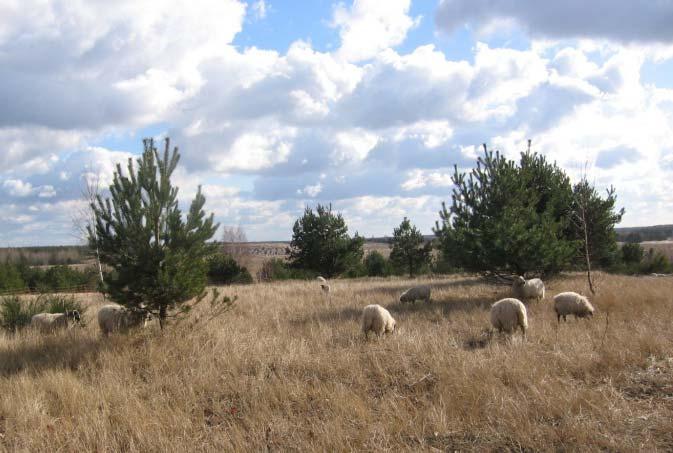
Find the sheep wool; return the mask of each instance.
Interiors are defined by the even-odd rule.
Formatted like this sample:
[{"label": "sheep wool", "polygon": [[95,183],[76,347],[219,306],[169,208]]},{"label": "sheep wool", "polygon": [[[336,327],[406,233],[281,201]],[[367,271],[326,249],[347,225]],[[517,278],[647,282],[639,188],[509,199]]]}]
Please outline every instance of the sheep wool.
[{"label": "sheep wool", "polygon": [[399,300],[401,303],[410,302],[415,302],[415,300],[423,300],[427,303],[430,302],[431,290],[430,285],[419,285],[406,290],[400,296]]},{"label": "sheep wool", "polygon": [[364,307],[361,321],[362,327],[362,331],[367,338],[369,331],[371,331],[380,336],[386,333],[390,333],[394,332],[396,326],[396,322],[388,310],[377,304],[374,304]]},{"label": "sheep wool", "polygon": [[35,328],[43,332],[48,332],[60,329],[65,329],[70,325],[70,321],[76,322],[80,322],[80,316],[78,310],[68,311],[64,313],[40,313],[32,316],[30,325]]},{"label": "sheep wool", "polygon": [[557,315],[557,322],[560,322],[561,316],[565,322],[566,320],[566,315],[573,315],[577,318],[593,317],[594,308],[586,297],[574,292],[565,292],[557,294],[554,298],[554,309]]},{"label": "sheep wool", "polygon": [[514,281],[512,287],[513,296],[516,298],[521,300],[534,299],[539,302],[540,300],[544,299],[545,293],[545,287],[543,282],[541,279],[537,278],[525,280],[523,276],[517,276]]},{"label": "sheep wool", "polygon": [[527,314],[526,308],[520,300],[512,298],[505,298],[494,303],[491,308],[491,322],[494,328],[501,332],[505,332],[509,334],[515,332],[517,328],[520,328],[524,337],[526,336],[526,332],[528,327]]},{"label": "sheep wool", "polygon": [[317,279],[320,282],[320,286],[322,290],[325,294],[329,294],[330,290],[330,286],[328,282],[324,277],[320,276],[318,276]]},{"label": "sheep wool", "polygon": [[99,327],[102,333],[107,336],[111,332],[124,330],[142,325],[144,328],[147,324],[147,322],[151,315],[145,312],[129,310],[117,304],[109,304],[100,308],[97,315]]}]

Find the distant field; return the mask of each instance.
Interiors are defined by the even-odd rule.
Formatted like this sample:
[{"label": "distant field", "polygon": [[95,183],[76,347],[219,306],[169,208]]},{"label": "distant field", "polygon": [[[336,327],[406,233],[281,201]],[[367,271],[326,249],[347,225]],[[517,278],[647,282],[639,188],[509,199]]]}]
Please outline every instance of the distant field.
[{"label": "distant field", "polygon": [[[593,320],[571,320],[558,326],[551,307],[551,295],[569,289],[586,292],[584,275],[568,275],[547,282],[548,296],[543,302],[529,305],[529,333],[527,341],[488,335],[490,303],[508,294],[507,288],[486,284],[479,278],[463,275],[442,278],[333,280],[331,298],[327,300],[314,282],[294,281],[222,288],[226,294],[238,294],[239,300],[233,310],[207,324],[203,305],[188,322],[159,332],[155,325],[142,332],[101,338],[93,319],[102,301],[96,294],[76,295],[90,307],[85,315],[86,327],[48,336],[26,331],[16,336],[0,334],[0,451],[115,451],[138,452],[191,451],[673,451],[673,278],[628,277],[597,274],[600,294],[594,301],[598,312]],[[358,322],[362,308],[371,302],[386,306],[398,320],[399,332],[382,339],[363,340]],[[396,300],[403,288],[426,282],[434,287],[431,304],[402,305]]]},{"label": "distant field", "polygon": [[[246,266],[253,276],[255,277],[265,261],[274,258],[278,258],[283,259],[287,257],[286,250],[289,246],[289,242],[249,242],[235,245],[237,251],[236,258],[240,265]],[[371,251],[376,250],[388,257],[390,253],[390,248],[388,244],[379,242],[365,242],[364,247],[365,255]]]},{"label": "distant field", "polygon": [[647,252],[651,248],[662,253],[668,258],[669,262],[673,262],[673,241],[649,241],[647,242],[642,242],[641,245],[645,250]]}]

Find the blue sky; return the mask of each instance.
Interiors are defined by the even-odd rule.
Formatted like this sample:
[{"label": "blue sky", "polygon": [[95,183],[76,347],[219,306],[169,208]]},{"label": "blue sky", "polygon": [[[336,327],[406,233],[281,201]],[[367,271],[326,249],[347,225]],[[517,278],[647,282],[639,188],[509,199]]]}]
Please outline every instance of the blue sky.
[{"label": "blue sky", "polygon": [[287,0],[121,1],[112,4],[55,0],[45,3],[0,1],[0,202],[4,214],[0,219],[0,246],[78,243],[72,220],[82,208],[81,191],[87,180],[109,181],[116,165],[141,152],[143,137],[170,137],[183,153],[176,179],[187,202],[202,183],[209,208],[223,225],[241,225],[251,240],[284,240],[290,238],[292,223],[308,204],[330,203],[344,215],[352,230],[371,237],[389,234],[405,215],[429,234],[444,200],[450,199],[452,165],[467,169],[473,164],[484,142],[515,158],[531,137],[534,150],[548,156],[576,179],[587,169],[590,178],[601,188],[616,186],[619,204],[627,209],[622,226],[673,223],[673,58],[673,2],[610,0],[556,2],[469,0],[415,1],[406,0],[314,1],[301,3]]}]

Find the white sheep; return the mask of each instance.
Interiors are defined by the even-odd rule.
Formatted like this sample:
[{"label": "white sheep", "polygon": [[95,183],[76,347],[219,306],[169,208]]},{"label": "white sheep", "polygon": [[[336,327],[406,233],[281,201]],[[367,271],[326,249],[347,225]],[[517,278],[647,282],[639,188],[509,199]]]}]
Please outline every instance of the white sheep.
[{"label": "white sheep", "polygon": [[537,278],[527,280],[522,276],[517,276],[514,280],[512,287],[513,296],[516,298],[521,300],[534,299],[538,302],[544,298],[545,294],[545,287],[543,282],[541,279]]},{"label": "white sheep", "polygon": [[321,288],[322,290],[325,294],[329,294],[330,292],[330,286],[328,282],[324,277],[320,276],[318,276],[317,279],[320,283]]},{"label": "white sheep", "polygon": [[150,313],[140,310],[131,310],[116,304],[109,304],[100,308],[97,316],[99,325],[101,332],[105,335],[115,331],[122,331],[134,327],[141,326],[146,327],[147,323],[152,317]]},{"label": "white sheep", "polygon": [[594,312],[594,308],[587,298],[575,292],[563,292],[558,294],[554,298],[554,309],[557,315],[557,322],[560,323],[561,316],[565,322],[566,320],[566,315],[574,315],[577,320],[577,318],[592,317]]},{"label": "white sheep", "polygon": [[73,323],[80,322],[81,318],[79,312],[76,310],[69,311],[69,310],[64,313],[40,313],[32,316],[30,325],[35,328],[43,332],[50,332],[59,329],[64,329]]},{"label": "white sheep", "polygon": [[511,298],[505,298],[494,303],[491,308],[491,324],[500,332],[505,332],[509,334],[515,332],[517,328],[520,328],[525,338],[528,325],[526,308],[522,302],[517,299]]},{"label": "white sheep", "polygon": [[367,339],[369,331],[374,332],[378,337],[386,333],[393,333],[396,326],[396,322],[388,310],[377,304],[373,304],[365,307],[363,310],[361,321],[362,331]]},{"label": "white sheep", "polygon": [[415,302],[415,300],[425,300],[426,303],[430,303],[431,289],[429,285],[420,285],[408,289],[400,295],[399,300],[401,303],[410,302]]}]

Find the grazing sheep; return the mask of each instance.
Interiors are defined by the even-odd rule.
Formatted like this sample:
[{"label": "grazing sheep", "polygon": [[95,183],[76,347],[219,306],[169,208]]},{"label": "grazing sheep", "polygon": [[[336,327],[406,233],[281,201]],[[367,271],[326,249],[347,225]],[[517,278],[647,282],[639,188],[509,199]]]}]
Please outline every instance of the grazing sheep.
[{"label": "grazing sheep", "polygon": [[325,294],[329,294],[330,292],[330,286],[325,278],[321,276],[318,276],[317,279],[320,283],[320,284],[322,290]]},{"label": "grazing sheep", "polygon": [[527,316],[527,312],[523,303],[517,299],[511,298],[505,298],[494,303],[491,308],[491,324],[500,332],[505,332],[509,334],[515,332],[517,328],[520,328],[524,337],[526,336],[526,331],[528,327]]},{"label": "grazing sheep", "polygon": [[512,287],[513,296],[516,298],[521,300],[534,299],[538,302],[544,298],[545,294],[545,286],[541,279],[537,278],[525,280],[523,276],[517,276],[514,281]]},{"label": "grazing sheep", "polygon": [[396,322],[389,312],[384,308],[377,304],[367,305],[363,310],[362,319],[362,331],[367,339],[369,331],[373,331],[378,337],[385,333],[390,333],[394,332],[396,326]]},{"label": "grazing sheep", "polygon": [[419,285],[406,290],[400,295],[399,300],[401,303],[410,302],[414,302],[417,300],[425,300],[426,303],[430,303],[431,289],[429,285]]},{"label": "grazing sheep", "polygon": [[79,323],[81,319],[79,312],[75,310],[70,311],[68,310],[64,313],[40,313],[32,316],[30,325],[35,328],[43,332],[50,332],[59,329],[64,329],[75,322]]},{"label": "grazing sheep", "polygon": [[565,322],[566,320],[566,315],[574,315],[577,320],[577,318],[592,317],[594,312],[594,308],[587,298],[574,292],[564,292],[557,294],[554,298],[554,309],[557,315],[557,322],[560,323],[561,316]]},{"label": "grazing sheep", "polygon": [[116,304],[109,304],[100,308],[97,315],[98,323],[102,333],[105,335],[115,331],[123,331],[133,327],[141,326],[146,327],[147,323],[152,317],[150,313],[145,311],[128,309]]}]

